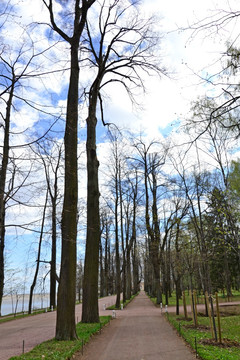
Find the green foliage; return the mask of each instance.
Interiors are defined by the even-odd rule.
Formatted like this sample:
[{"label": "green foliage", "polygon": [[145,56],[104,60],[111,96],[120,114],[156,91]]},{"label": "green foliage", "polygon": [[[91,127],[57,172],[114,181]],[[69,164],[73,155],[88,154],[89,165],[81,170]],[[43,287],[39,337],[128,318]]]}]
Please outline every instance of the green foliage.
[{"label": "green foliage", "polygon": [[[198,354],[202,359],[211,360],[239,360],[240,352],[240,348],[232,346],[224,348],[216,345],[207,345],[201,344],[201,341],[205,339],[211,339],[211,332],[209,326],[209,318],[199,317],[198,320],[200,327],[196,329],[188,325],[193,325],[192,320],[191,322],[183,320],[179,321],[176,316],[172,314],[168,314],[168,319],[171,324],[179,331],[181,335],[190,345],[195,350],[195,338],[197,342],[197,350]],[[240,316],[233,316],[221,318],[222,334],[223,339],[227,339],[236,341],[240,343]]]},{"label": "green foliage", "polygon": [[66,360],[71,358],[73,354],[82,349],[82,344],[87,343],[92,335],[97,332],[105,325],[110,321],[111,317],[109,316],[100,317],[100,323],[87,324],[79,323],[76,325],[78,340],[70,341],[58,341],[54,339],[44,342],[37,346],[29,352],[20,356],[16,356],[9,359],[10,360],[23,360],[27,359],[32,360],[41,360],[45,359],[50,360]]},{"label": "green foliage", "polygon": [[239,180],[240,176],[240,161],[239,159],[236,161],[232,161],[231,166],[229,177],[229,182],[231,190],[234,192],[235,196],[237,196],[239,201],[240,193],[240,184]]},{"label": "green foliage", "polygon": [[211,281],[213,288],[218,291],[220,289],[227,288],[228,293],[230,294],[230,288],[237,284],[238,274],[239,270],[238,247],[239,200],[238,202],[237,199],[240,195],[237,195],[233,189],[233,185],[237,190],[237,178],[239,178],[240,173],[239,164],[237,162],[229,175],[228,180],[228,188],[223,189],[215,187],[208,197],[208,211],[204,218],[204,225],[208,230],[205,239],[207,243],[209,258],[209,265]]}]

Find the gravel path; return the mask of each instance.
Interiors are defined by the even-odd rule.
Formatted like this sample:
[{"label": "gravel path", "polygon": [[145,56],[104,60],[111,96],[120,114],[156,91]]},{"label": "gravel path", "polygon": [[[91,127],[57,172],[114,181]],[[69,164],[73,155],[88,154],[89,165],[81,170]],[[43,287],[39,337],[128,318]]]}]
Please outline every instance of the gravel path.
[{"label": "gravel path", "polygon": [[172,328],[161,314],[160,310],[154,306],[144,292],[141,292],[124,310],[117,313],[117,318],[109,323],[111,324],[103,329],[101,334],[94,336],[92,340],[84,348],[83,355],[79,354],[75,357],[75,360],[192,360],[196,358],[192,351],[187,347],[183,341]]}]

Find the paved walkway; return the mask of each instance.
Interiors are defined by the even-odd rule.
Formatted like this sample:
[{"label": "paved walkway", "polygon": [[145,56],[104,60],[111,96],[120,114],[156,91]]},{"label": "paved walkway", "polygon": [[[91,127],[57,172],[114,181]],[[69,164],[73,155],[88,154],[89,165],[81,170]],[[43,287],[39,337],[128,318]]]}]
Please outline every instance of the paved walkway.
[{"label": "paved walkway", "polygon": [[144,292],[141,292],[124,310],[117,313],[117,318],[109,323],[111,324],[103,329],[101,334],[94,336],[89,343],[84,348],[83,355],[79,354],[75,357],[75,360],[192,360],[196,358],[192,351],[187,347],[183,341],[172,328],[161,313],[159,309],[154,306]]},{"label": "paved walkway", "polygon": [[[0,323],[0,360],[8,360],[11,356],[22,355],[23,345],[24,340],[24,350],[27,352],[37,345],[47,340],[54,338],[55,334],[56,318],[56,311],[48,313],[44,313],[42,314],[15,320],[4,323]],[[111,315],[113,311],[104,311],[104,303],[107,307],[115,303],[116,296],[110,296],[110,297],[99,299],[99,309],[100,315]],[[82,308],[81,304],[76,306],[76,322],[81,321],[81,314]]]}]

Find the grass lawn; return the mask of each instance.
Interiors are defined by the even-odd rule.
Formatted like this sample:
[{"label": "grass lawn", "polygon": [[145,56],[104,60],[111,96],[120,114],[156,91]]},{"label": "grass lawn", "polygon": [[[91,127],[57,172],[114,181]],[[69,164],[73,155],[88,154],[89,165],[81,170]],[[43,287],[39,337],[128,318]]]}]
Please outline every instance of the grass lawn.
[{"label": "grass lawn", "polygon": [[71,358],[74,353],[81,350],[83,344],[87,343],[92,335],[97,332],[105,325],[111,320],[111,316],[101,316],[100,319],[100,323],[89,324],[85,324],[79,323],[76,326],[77,330],[78,340],[72,341],[57,341],[54,339],[44,342],[40,344],[34,348],[29,352],[20,356],[15,356],[10,358],[9,360],[23,360],[27,359],[32,360],[44,360],[42,359],[51,360],[66,360]]},{"label": "grass lawn", "polygon": [[[193,349],[195,349],[197,344],[197,351],[198,355],[201,359],[212,360],[240,360],[240,315],[233,315],[229,316],[221,317],[221,321],[223,345],[217,344],[213,341],[210,328],[209,319],[205,317],[198,317],[198,322],[199,324],[197,328],[194,328],[193,321],[185,321],[181,316],[177,316],[172,314],[167,315],[169,321],[178,331],[185,340],[190,344]],[[207,344],[210,342],[212,345]],[[232,346],[237,345],[239,346]]]},{"label": "grass lawn", "polygon": [[[219,302],[228,302],[229,299],[229,302],[240,301],[240,292],[234,291],[233,290],[233,295],[232,297],[228,299],[227,297],[220,293],[219,294]],[[168,298],[168,305],[171,306],[176,306],[176,296],[175,292],[173,292],[171,297]],[[204,304],[204,295],[199,295],[198,294],[197,299],[198,304]],[[190,302],[190,297],[188,293],[188,291],[185,291],[186,300],[186,304],[189,305],[190,305],[191,301]],[[163,305],[167,304],[166,303],[165,295],[163,293]],[[179,301],[179,306],[183,305],[183,302],[181,298]],[[156,298],[151,298],[151,299],[156,305]]]},{"label": "grass lawn", "polygon": [[[197,348],[198,358],[206,360],[240,360],[240,305],[235,306],[231,305],[231,302],[240,301],[240,293],[236,291],[233,291],[233,296],[229,299],[222,294],[219,294],[219,303],[225,302],[229,301],[229,305],[220,306],[222,337],[222,344],[216,344],[215,340],[212,340],[212,336],[210,327],[209,318],[202,316],[198,317],[199,328],[194,328],[193,320],[187,322],[182,315],[178,316],[171,313],[166,314],[169,321],[177,330],[184,339],[190,344],[193,349]],[[171,306],[176,306],[176,297],[174,291],[171,298],[169,298],[168,305]],[[204,304],[204,296],[201,295],[197,297],[198,304]],[[191,303],[189,294],[185,290],[186,302],[188,306]],[[163,306],[166,304],[165,297],[163,294]],[[151,298],[151,299],[156,305],[156,298]],[[182,299],[180,299],[179,304],[183,305]]]}]

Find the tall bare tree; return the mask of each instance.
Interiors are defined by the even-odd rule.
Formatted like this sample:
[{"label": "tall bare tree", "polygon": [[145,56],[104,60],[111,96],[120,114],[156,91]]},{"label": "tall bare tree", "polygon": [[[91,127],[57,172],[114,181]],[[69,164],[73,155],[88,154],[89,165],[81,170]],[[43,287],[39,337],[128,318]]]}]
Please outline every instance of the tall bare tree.
[{"label": "tall bare tree", "polygon": [[[56,272],[57,240],[57,227],[58,223],[57,214],[57,209],[61,198],[60,189],[59,183],[61,178],[61,167],[63,159],[62,157],[63,147],[63,142],[55,139],[50,138],[38,144],[37,156],[40,158],[40,161],[43,165],[45,173],[46,182],[49,194],[50,203],[51,223],[51,258],[49,262],[50,264],[50,308],[56,308],[56,285],[59,278]],[[33,149],[34,153],[37,151]]]},{"label": "tall bare tree", "polygon": [[38,274],[41,260],[41,250],[44,233],[44,229],[46,214],[48,198],[48,189],[47,188],[46,194],[45,203],[44,205],[42,219],[40,233],[38,245],[37,257],[36,262],[36,266],[33,281],[30,288],[29,298],[28,313],[29,314],[31,314],[32,308],[32,304],[34,288],[35,288],[37,281]]},{"label": "tall bare tree", "polygon": [[[61,340],[76,339],[75,314],[76,286],[76,250],[77,224],[78,182],[77,149],[78,139],[78,105],[79,97],[78,93],[80,68],[79,67],[79,53],[80,41],[86,22],[88,10],[96,0],[76,0],[68,2],[62,2],[64,13],[67,17],[68,26],[66,26],[66,32],[63,24],[58,26],[54,9],[54,1],[50,0],[42,0],[49,12],[51,28],[65,40],[70,45],[70,77],[68,90],[67,103],[66,125],[64,138],[65,154],[65,174],[64,197],[62,216],[62,252],[61,261],[60,280],[58,294],[57,319],[56,328],[56,339]],[[68,34],[69,22],[73,25],[70,30],[71,34]]]},{"label": "tall bare tree", "polygon": [[[131,164],[130,166],[134,168],[134,173],[128,176],[128,180],[130,189],[129,200],[132,204],[132,209],[131,214],[132,212],[131,227],[131,235],[129,239],[126,233],[126,299],[130,299],[132,294],[132,282],[131,259],[131,252],[133,248],[136,243],[137,231],[137,218],[138,196],[138,186],[139,178],[138,169]],[[127,210],[125,217],[130,224],[130,219],[128,220],[129,215]],[[133,281],[134,284],[137,281]],[[135,273],[133,271],[133,276]],[[128,209],[128,205],[126,208]]]},{"label": "tall bare tree", "polygon": [[112,293],[112,282],[110,285],[110,276],[112,276],[110,269],[111,262],[110,255],[111,237],[112,215],[109,208],[105,206],[101,210],[101,234],[100,257],[100,296],[102,297],[106,296],[110,293]]},{"label": "tall bare tree", "polygon": [[[0,314],[1,312],[1,307],[4,283],[4,259],[5,237],[5,228],[6,204],[9,199],[12,192],[17,193],[16,189],[13,191],[16,172],[16,167],[15,165],[12,151],[13,147],[10,142],[10,134],[15,135],[11,128],[11,123],[12,113],[14,106],[14,99],[22,100],[18,93],[18,89],[22,88],[24,79],[28,79],[31,75],[29,75],[32,61],[40,54],[34,53],[34,46],[31,50],[28,45],[23,43],[16,49],[12,49],[9,46],[9,51],[5,51],[4,43],[0,49],[0,59],[1,63],[0,78],[0,101],[2,109],[0,113],[1,119],[0,128],[2,132],[3,143],[1,147],[1,158],[0,181]],[[9,184],[9,188],[6,192],[7,173],[10,161],[13,165],[12,176]],[[12,159],[9,158],[11,154]]]},{"label": "tall bare tree", "polygon": [[[7,171],[8,164],[9,158],[9,144],[10,128],[11,106],[12,108],[14,90],[16,83],[16,77],[14,67],[10,67],[11,73],[12,73],[12,77],[10,85],[10,90],[8,94],[8,89],[3,90],[7,92],[6,111],[5,115],[1,114],[3,122],[4,134],[3,151],[2,156],[0,178],[0,309],[1,311],[1,306],[3,294],[4,280],[4,258],[5,236],[5,211],[6,201],[5,190]],[[9,66],[9,64],[8,63],[5,65]]]},{"label": "tall bare tree", "polygon": [[[98,6],[98,21],[87,21],[87,35],[84,40],[85,50],[87,54],[87,60],[96,73],[95,78],[90,87],[87,124],[87,158],[88,180],[87,235],[83,295],[83,304],[82,321],[87,322],[98,321],[98,315],[97,293],[98,281],[99,228],[99,205],[98,172],[99,163],[97,157],[96,148],[97,102],[99,101],[102,119],[104,124],[102,93],[102,89],[113,82],[120,83],[128,93],[131,99],[134,100],[134,96],[133,89],[137,87],[144,88],[143,80],[142,78],[144,73],[155,73],[160,74],[162,70],[159,65],[159,58],[154,53],[159,43],[159,37],[152,30],[154,21],[152,18],[144,19],[141,17],[138,9],[139,1],[104,0]],[[117,233],[116,244],[116,260],[118,265],[118,235]]]},{"label": "tall bare tree", "polygon": [[[156,171],[159,166],[163,165],[165,161],[165,156],[160,160],[155,152],[151,154],[152,147],[157,144],[154,142],[152,142],[147,146],[142,139],[138,140],[135,145],[138,155],[137,160],[142,168],[143,174],[144,187],[145,195],[145,221],[148,240],[149,248],[149,254],[150,260],[152,264],[154,275],[154,285],[155,293],[157,296],[157,302],[160,303],[162,298],[160,283],[160,238],[159,219],[157,207],[157,182]],[[150,210],[150,192],[152,192],[152,213]],[[151,189],[149,189],[149,184],[151,184]]]}]

